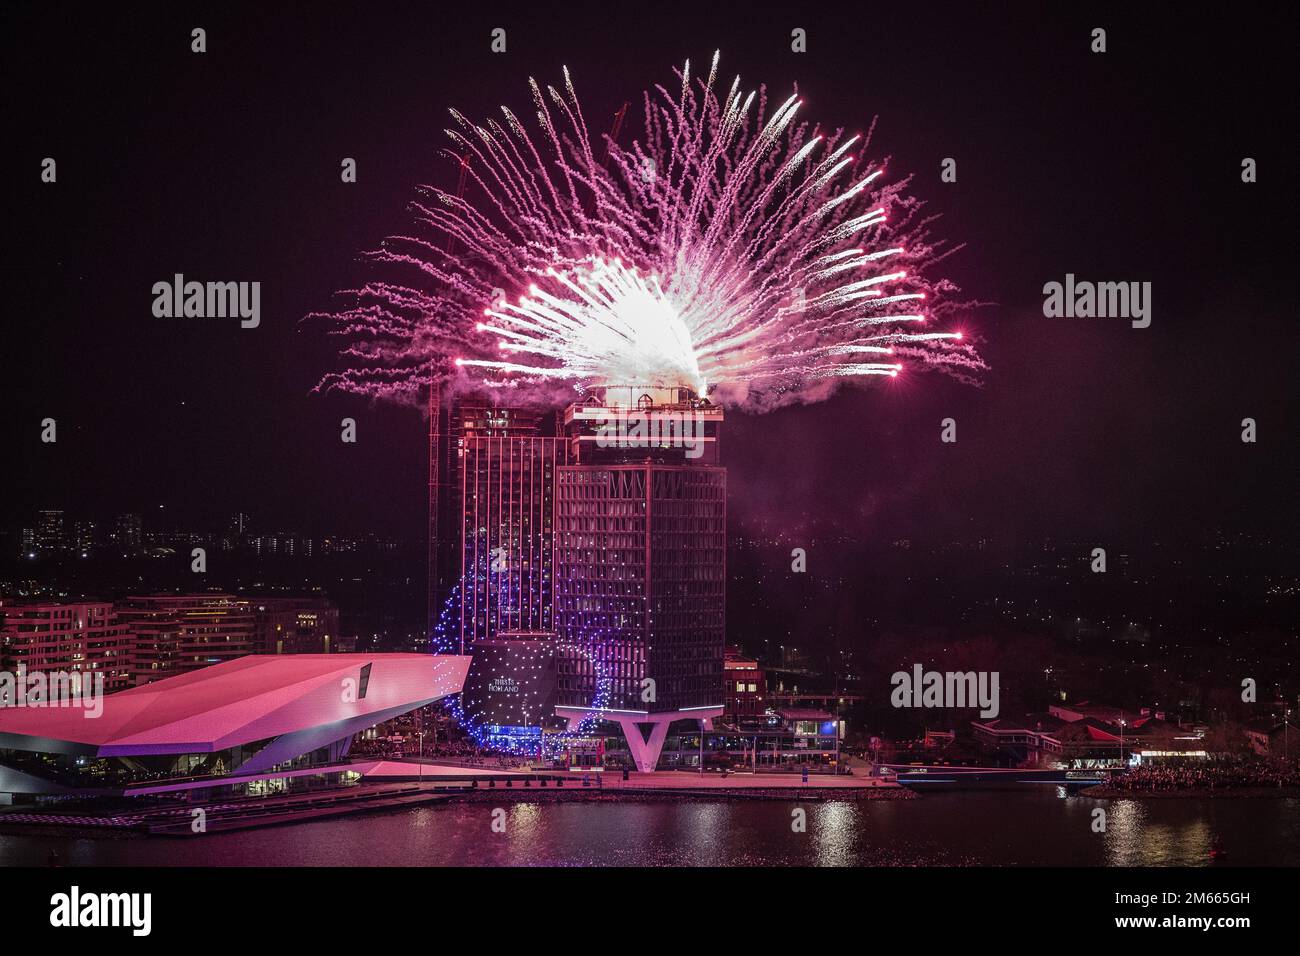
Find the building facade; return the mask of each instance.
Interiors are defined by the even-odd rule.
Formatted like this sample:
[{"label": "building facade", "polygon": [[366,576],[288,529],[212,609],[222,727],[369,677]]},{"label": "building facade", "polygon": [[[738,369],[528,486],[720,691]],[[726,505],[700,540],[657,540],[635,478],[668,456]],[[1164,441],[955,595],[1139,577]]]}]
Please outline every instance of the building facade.
[{"label": "building facade", "polygon": [[139,685],[184,673],[252,653],[255,641],[255,617],[251,601],[228,594],[159,595],[130,596],[118,604],[119,617],[132,633],[134,638],[133,683]]},{"label": "building facade", "polygon": [[133,636],[128,626],[120,620],[111,601],[64,602],[24,601],[0,605],[0,668],[15,674],[21,668],[28,674],[60,671],[88,675],[102,675],[106,692],[119,690],[132,684]]},{"label": "building facade", "polygon": [[254,617],[253,651],[259,654],[290,654],[350,652],[355,649],[355,638],[344,639],[339,632],[339,609],[324,597],[269,597],[251,601]]},{"label": "building facade", "polygon": [[724,661],[724,719],[729,723],[748,722],[763,717],[768,707],[765,674],[763,667],[757,659],[743,655],[737,647],[727,647]]},{"label": "building facade", "polygon": [[38,511],[35,533],[35,542],[37,550],[43,554],[54,554],[64,549],[66,545],[64,514],[61,510],[50,509]]},{"label": "building facade", "polygon": [[555,501],[555,627],[561,640],[589,651],[571,660],[574,671],[560,677],[561,712],[574,724],[593,699],[598,680],[608,681],[608,713],[622,725],[638,769],[653,770],[671,721],[681,719],[708,721],[722,713],[726,553],[726,473],[719,463],[718,441],[722,410],[682,389],[610,387],[566,409],[563,421],[569,445],[569,463],[557,466]]},{"label": "building facade", "polygon": [[482,410],[498,418],[465,417],[457,443],[456,476],[459,480],[460,542],[460,639],[464,652],[504,631],[549,631],[553,629],[554,531],[555,492],[558,469],[568,462],[568,445],[564,439],[540,434],[541,420],[522,417],[517,410]]},{"label": "building facade", "polygon": [[[0,804],[16,796],[26,801],[74,796],[83,798],[141,796],[154,801],[188,796],[196,802],[277,792],[301,783],[308,786],[356,780],[362,768],[345,760],[355,734],[461,690],[469,664],[468,657],[421,654],[330,654],[293,657],[252,655],[108,696],[97,720],[73,708],[0,707]],[[189,833],[190,817],[185,814],[180,832]],[[355,694],[339,693],[343,686],[355,688]]]},{"label": "building facade", "polygon": [[553,466],[568,450],[557,439],[553,414],[470,399],[443,406],[435,388],[429,402],[428,569],[428,630],[431,635],[450,607],[451,622],[442,624],[456,648],[489,638],[500,630],[549,628],[551,609],[550,585],[551,523],[553,512]]},{"label": "building facade", "polygon": [[116,516],[113,536],[114,542],[120,550],[129,553],[139,550],[143,544],[143,535],[141,515],[134,513],[126,513]]}]

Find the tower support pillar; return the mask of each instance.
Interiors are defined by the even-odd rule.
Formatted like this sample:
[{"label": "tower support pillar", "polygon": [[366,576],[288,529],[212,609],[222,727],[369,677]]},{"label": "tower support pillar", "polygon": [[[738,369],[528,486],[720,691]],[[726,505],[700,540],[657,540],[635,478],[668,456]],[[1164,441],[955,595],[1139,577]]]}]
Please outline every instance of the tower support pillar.
[{"label": "tower support pillar", "polygon": [[583,719],[595,713],[600,719],[618,723],[623,733],[637,771],[648,773],[655,771],[671,723],[680,720],[692,720],[700,722],[704,730],[711,730],[713,719],[722,715],[724,708],[693,708],[685,710],[650,713],[637,711],[595,711],[585,708],[558,706],[555,711],[556,715],[567,720],[570,732],[576,730]]}]

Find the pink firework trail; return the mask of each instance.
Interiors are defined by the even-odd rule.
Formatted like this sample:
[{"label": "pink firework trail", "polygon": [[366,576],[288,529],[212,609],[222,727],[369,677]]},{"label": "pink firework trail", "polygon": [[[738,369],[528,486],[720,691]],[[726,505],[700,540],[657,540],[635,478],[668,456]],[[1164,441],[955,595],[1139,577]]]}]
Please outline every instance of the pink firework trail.
[{"label": "pink firework trail", "polygon": [[985,366],[962,332],[943,327],[946,315],[972,304],[951,302],[952,282],[925,274],[950,251],[931,239],[922,203],[904,193],[909,180],[887,184],[882,167],[863,162],[867,139],[797,121],[801,103],[796,94],[769,111],[765,89],[743,94],[738,77],[719,97],[716,53],[706,80],[694,80],[686,63],[675,94],[659,85],[644,95],[645,135],[627,150],[605,136],[605,160],[599,160],[566,68],[563,91],[530,80],[536,113],[533,133],[505,106],[502,119],[475,125],[453,109],[456,127],[446,131],[476,201],[426,186],[413,206],[422,234],[389,237],[370,258],[406,269],[419,284],[373,281],[349,292],[353,307],[327,315],[353,368],[325,377],[321,388],[413,401],[434,375],[455,387],[514,390],[513,400],[548,399],[605,384],[685,385],[722,403],[758,410],[826,397],[839,383],[871,376],[896,376],[909,364],[940,368],[972,381]]}]

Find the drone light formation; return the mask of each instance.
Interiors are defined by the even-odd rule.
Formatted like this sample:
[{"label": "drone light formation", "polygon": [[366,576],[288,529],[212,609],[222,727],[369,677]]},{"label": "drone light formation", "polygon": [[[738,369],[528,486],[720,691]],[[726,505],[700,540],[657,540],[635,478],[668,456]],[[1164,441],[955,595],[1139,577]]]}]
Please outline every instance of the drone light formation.
[{"label": "drone light formation", "polygon": [[685,385],[724,404],[759,410],[826,397],[839,382],[873,376],[896,376],[909,364],[940,368],[972,381],[985,366],[963,332],[943,328],[946,315],[971,304],[952,302],[953,283],[926,275],[951,249],[932,239],[922,203],[904,192],[909,179],[887,184],[883,168],[862,159],[870,138],[830,131],[797,119],[803,102],[794,94],[770,111],[765,89],[742,93],[739,77],[719,96],[716,52],[706,79],[693,78],[687,61],[675,93],[660,85],[644,94],[644,134],[625,149],[608,135],[595,146],[566,68],[562,91],[530,80],[536,116],[532,133],[510,109],[479,126],[453,110],[454,128],[446,130],[471,198],[426,185],[414,207],[420,233],[389,237],[370,257],[421,278],[400,285],[375,280],[351,291],[353,307],[328,315],[353,367],[326,377],[320,386],[379,397],[416,400],[432,376],[467,387],[553,394],[608,384]]},{"label": "drone light formation", "polygon": [[[560,758],[575,741],[581,741],[593,733],[608,712],[613,680],[602,655],[594,652],[608,638],[603,629],[591,629],[578,641],[555,639],[539,641],[539,651],[513,663],[498,676],[518,677],[522,686],[510,694],[515,705],[539,724],[550,717],[543,697],[531,689],[548,657],[584,658],[592,672],[593,693],[586,713],[576,726],[564,731],[541,733],[537,736],[513,738],[493,733],[494,728],[487,713],[489,703],[464,690],[446,699],[449,713],[461,729],[478,745],[491,750],[521,755]],[[462,577],[444,602],[437,623],[430,632],[430,649],[434,655],[465,653],[466,647],[453,632],[460,615],[460,603],[466,579]]]}]

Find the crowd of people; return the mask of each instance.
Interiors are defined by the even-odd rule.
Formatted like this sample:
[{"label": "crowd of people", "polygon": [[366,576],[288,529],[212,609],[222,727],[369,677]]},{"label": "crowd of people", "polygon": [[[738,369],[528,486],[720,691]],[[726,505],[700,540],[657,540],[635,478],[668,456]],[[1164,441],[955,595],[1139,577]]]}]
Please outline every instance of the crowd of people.
[{"label": "crowd of people", "polygon": [[[423,741],[422,758],[452,762],[467,766],[480,766],[495,769],[519,769],[528,766],[528,758],[514,755],[486,751],[469,737],[453,738],[449,736],[439,738],[435,743],[429,736]],[[366,739],[358,739],[349,750],[352,757],[368,757],[384,759],[397,759],[412,758],[422,754],[418,742],[409,736],[396,734]]]},{"label": "crowd of people", "polygon": [[1147,764],[1114,776],[1110,785],[1113,789],[1127,791],[1160,791],[1300,787],[1300,765],[1295,761],[1272,761],[1246,757],[1215,757],[1197,760],[1191,759],[1165,761]]}]

